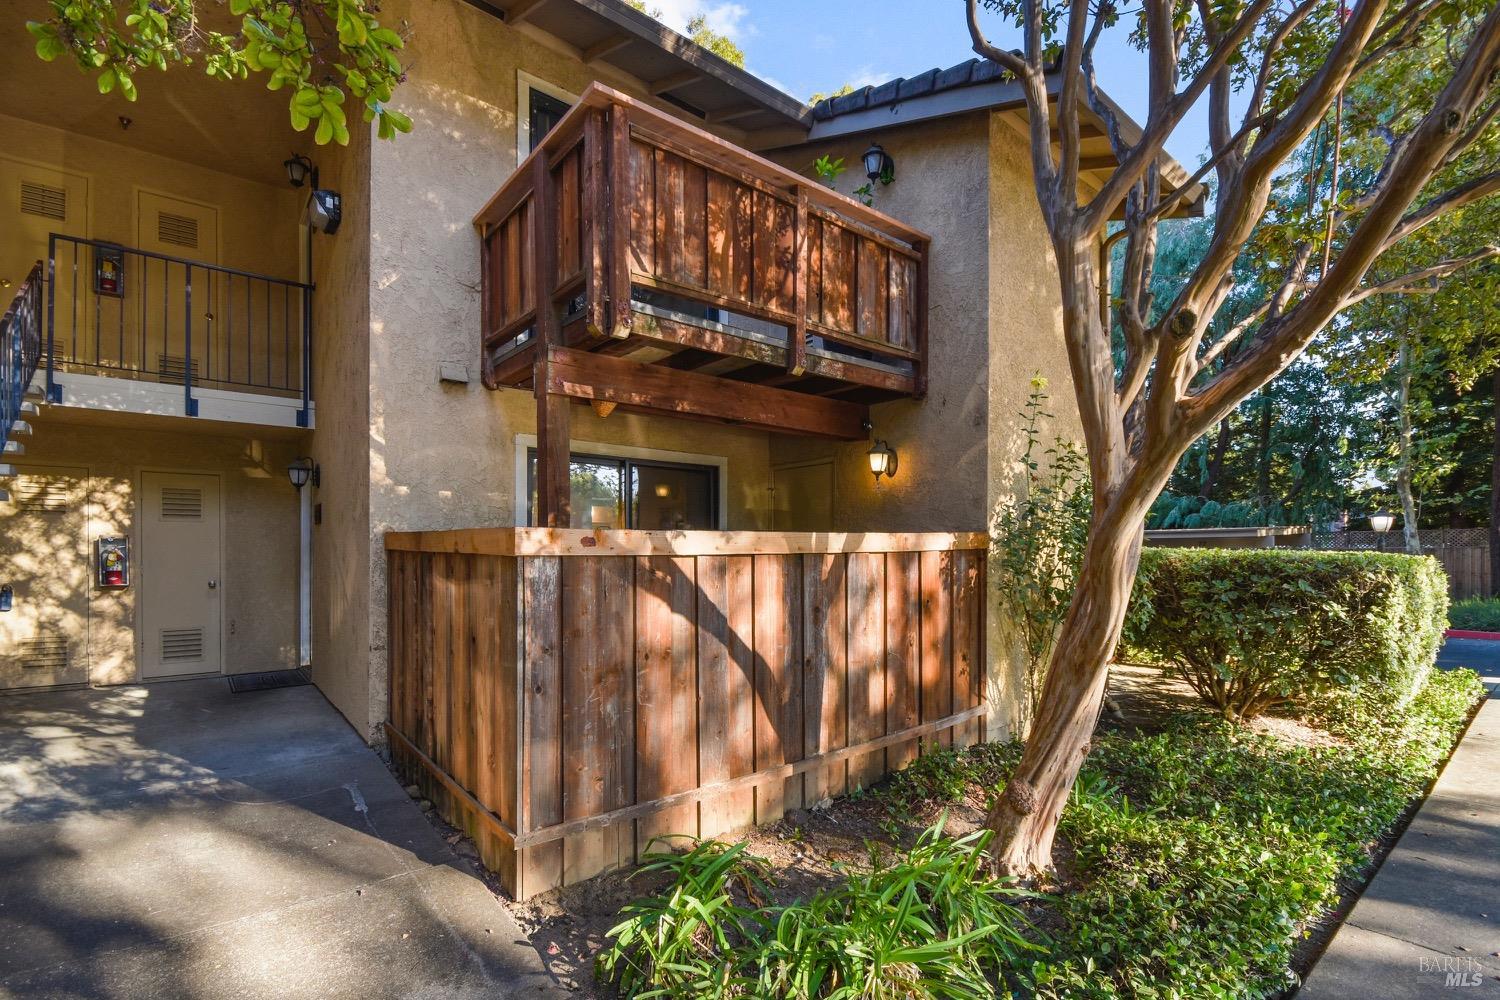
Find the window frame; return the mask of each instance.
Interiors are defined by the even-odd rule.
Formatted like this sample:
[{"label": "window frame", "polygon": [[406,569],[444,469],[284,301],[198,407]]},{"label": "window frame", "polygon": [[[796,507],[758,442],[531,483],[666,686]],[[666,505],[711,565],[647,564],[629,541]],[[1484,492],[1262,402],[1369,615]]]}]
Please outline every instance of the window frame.
[{"label": "window frame", "polygon": [[521,70],[517,69],[517,91],[516,118],[517,133],[516,148],[516,161],[517,167],[525,160],[530,150],[530,116],[531,92],[534,90],[572,106],[579,102],[579,96]]},{"label": "window frame", "polygon": [[[729,464],[727,457],[665,450],[614,445],[599,442],[571,440],[569,451],[570,459],[598,459],[625,464],[627,503],[629,486],[628,469],[630,463],[698,470],[713,469],[712,500],[717,530],[727,530],[727,504]],[[513,520],[516,527],[531,527],[532,489],[530,459],[539,444],[534,434],[517,434],[516,439],[514,513]]]}]

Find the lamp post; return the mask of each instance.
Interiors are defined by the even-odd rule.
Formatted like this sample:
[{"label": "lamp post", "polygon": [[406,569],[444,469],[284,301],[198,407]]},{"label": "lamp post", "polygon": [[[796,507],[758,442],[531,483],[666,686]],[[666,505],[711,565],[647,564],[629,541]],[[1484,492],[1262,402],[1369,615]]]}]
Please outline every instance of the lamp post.
[{"label": "lamp post", "polygon": [[1384,538],[1394,525],[1395,518],[1393,514],[1384,510],[1371,514],[1368,519],[1371,529],[1377,533],[1378,541],[1378,550],[1384,553]]}]

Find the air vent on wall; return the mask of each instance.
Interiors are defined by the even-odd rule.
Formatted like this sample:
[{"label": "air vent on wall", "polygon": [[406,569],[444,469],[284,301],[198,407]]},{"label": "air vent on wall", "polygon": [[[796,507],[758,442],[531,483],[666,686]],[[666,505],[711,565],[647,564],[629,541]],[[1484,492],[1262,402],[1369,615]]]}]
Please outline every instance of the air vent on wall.
[{"label": "air vent on wall", "polygon": [[16,505],[20,511],[35,513],[54,513],[63,512],[69,509],[72,491],[70,482],[63,479],[38,476],[22,476],[17,482],[14,497]]},{"label": "air vent on wall", "polygon": [[67,220],[67,193],[66,189],[26,180],[21,180],[21,211],[26,214],[34,215],[57,220]]},{"label": "air vent on wall", "polygon": [[196,249],[199,244],[198,219],[166,212],[158,212],[158,238],[160,242]]},{"label": "air vent on wall", "polygon": [[202,628],[190,628],[188,629],[162,629],[160,637],[160,653],[162,662],[175,662],[199,660],[203,659],[203,637],[204,633]]},{"label": "air vent on wall", "polygon": [[48,633],[22,640],[20,644],[20,664],[23,670],[35,670],[61,672],[66,670],[68,663],[68,643],[65,637],[55,632]]},{"label": "air vent on wall", "polygon": [[[162,378],[174,381],[180,381],[184,378],[185,370],[185,362],[183,356],[164,354],[158,354],[157,371]],[[193,379],[197,380],[200,375],[199,359],[194,358],[191,365]]]},{"label": "air vent on wall", "polygon": [[201,519],[203,495],[200,488],[185,488],[163,487],[161,498],[161,516],[165,518],[186,519]]}]

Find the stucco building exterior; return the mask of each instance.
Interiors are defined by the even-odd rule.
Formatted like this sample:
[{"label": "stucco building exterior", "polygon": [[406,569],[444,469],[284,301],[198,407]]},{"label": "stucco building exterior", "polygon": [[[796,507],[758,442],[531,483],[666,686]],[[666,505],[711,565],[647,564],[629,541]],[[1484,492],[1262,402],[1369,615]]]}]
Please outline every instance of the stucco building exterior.
[{"label": "stucco building exterior", "polygon": [[[532,517],[538,408],[532,392],[481,385],[482,249],[472,221],[566,108],[596,82],[807,178],[817,156],[843,157],[851,169],[836,185],[846,195],[861,182],[860,155],[877,140],[896,164],[892,183],[874,185],[874,209],[928,235],[926,394],[869,405],[870,432],[900,456],[895,477],[871,477],[868,441],[838,441],[610,407],[571,406],[572,477],[596,476],[574,502],[575,525],[783,532],[981,532],[1019,479],[1019,414],[1035,374],[1048,379],[1058,435],[1077,431],[1050,251],[1032,189],[1018,95],[977,62],[808,108],[616,1],[386,0],[381,20],[409,25],[408,74],[396,101],[414,122],[413,134],[385,143],[356,128],[348,147],[318,147],[288,127],[282,97],[181,72],[142,78],[139,104],[99,96],[73,67],[33,60],[22,17],[1,22],[0,126],[9,141],[0,153],[0,217],[27,225],[0,230],[7,302],[42,259],[51,357],[44,359],[3,483],[0,582],[13,586],[14,609],[0,616],[0,685],[101,684],[302,667],[363,736],[379,742],[388,713],[386,532],[524,525]],[[1016,680],[1003,621],[986,618],[987,731],[1003,734],[1015,719]],[[295,153],[315,162],[318,186],[341,194],[342,222],[331,235],[307,226],[307,189],[290,186],[283,161]],[[610,477],[690,492],[691,503],[668,513],[609,493]],[[124,294],[95,286],[101,252],[123,247]],[[100,560],[124,538],[130,577],[105,583]],[[1107,143],[1093,136],[1089,179],[1105,175]],[[308,483],[294,488],[287,467],[306,467]]]}]

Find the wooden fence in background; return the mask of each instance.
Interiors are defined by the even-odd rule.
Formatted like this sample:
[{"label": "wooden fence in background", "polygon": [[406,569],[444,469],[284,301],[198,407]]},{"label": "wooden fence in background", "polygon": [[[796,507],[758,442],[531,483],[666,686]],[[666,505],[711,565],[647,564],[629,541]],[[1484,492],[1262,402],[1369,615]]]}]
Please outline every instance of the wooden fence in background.
[{"label": "wooden fence in background", "polygon": [[390,741],[397,766],[421,785],[446,819],[474,835],[482,856],[518,900],[634,861],[654,837],[677,834],[712,838],[871,783],[915,757],[923,745],[975,742],[982,730],[985,540],[983,534],[831,534],[481,529],[388,535]]},{"label": "wooden fence in background", "polygon": [[[1455,600],[1476,596],[1488,596],[1491,592],[1488,529],[1483,528],[1426,529],[1419,532],[1423,553],[1437,558],[1448,574],[1450,597]],[[1402,532],[1397,528],[1385,533],[1369,531],[1349,531],[1334,533],[1318,533],[1313,536],[1313,548],[1328,550],[1343,550],[1404,552]]]}]

